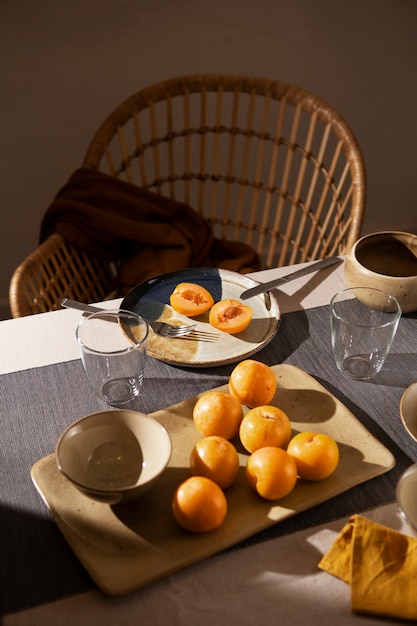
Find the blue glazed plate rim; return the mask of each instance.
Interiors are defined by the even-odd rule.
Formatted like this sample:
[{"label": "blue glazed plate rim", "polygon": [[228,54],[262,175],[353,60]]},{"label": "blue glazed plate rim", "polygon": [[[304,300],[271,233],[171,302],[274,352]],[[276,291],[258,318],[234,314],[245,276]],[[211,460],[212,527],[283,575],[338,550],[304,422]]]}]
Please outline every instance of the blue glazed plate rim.
[{"label": "blue glazed plate rim", "polygon": [[[198,341],[193,344],[188,339],[168,339],[152,336],[149,341],[148,355],[168,363],[190,367],[212,367],[236,362],[252,356],[261,350],[273,339],[279,328],[281,315],[277,298],[273,293],[259,295],[244,302],[253,309],[253,319],[247,330],[237,335],[229,335],[213,328],[208,322],[208,314],[192,319],[198,323],[198,330],[218,334],[218,340],[213,342]],[[258,284],[255,280],[248,276],[227,270],[212,268],[191,268],[158,275],[134,287],[123,299],[120,308],[137,313],[151,319],[159,319],[169,322],[190,322],[189,318],[176,314],[169,305],[169,296],[179,282],[190,282],[200,284],[211,292],[215,301],[225,298],[239,299],[243,291]]]}]

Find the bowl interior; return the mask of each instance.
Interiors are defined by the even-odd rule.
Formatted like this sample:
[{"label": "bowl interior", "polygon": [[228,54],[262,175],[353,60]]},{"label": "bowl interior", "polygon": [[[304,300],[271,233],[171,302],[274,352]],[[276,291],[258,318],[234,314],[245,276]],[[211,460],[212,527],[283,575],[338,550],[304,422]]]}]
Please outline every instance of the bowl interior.
[{"label": "bowl interior", "polygon": [[124,491],[144,485],[158,476],[168,463],[171,452],[171,442],[168,434],[161,424],[145,415],[132,411],[105,411],[82,418],[69,427],[61,436],[58,442],[56,451],[58,466],[67,477],[79,486],[91,491]]},{"label": "bowl interior", "polygon": [[355,252],[356,259],[362,266],[371,271],[379,274],[394,277],[400,277],[417,276],[417,236],[411,234],[398,232],[377,233],[363,237],[356,243]]}]

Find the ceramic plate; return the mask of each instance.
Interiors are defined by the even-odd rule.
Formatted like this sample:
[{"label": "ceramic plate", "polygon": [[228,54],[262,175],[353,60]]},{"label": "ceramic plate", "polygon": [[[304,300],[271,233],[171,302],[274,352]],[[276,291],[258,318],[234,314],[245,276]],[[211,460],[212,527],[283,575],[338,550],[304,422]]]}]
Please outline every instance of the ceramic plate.
[{"label": "ceramic plate", "polygon": [[417,501],[415,496],[417,489],[417,464],[412,464],[402,474],[397,484],[396,491],[396,498],[403,516],[413,527],[417,532]]},{"label": "ceramic plate", "polygon": [[[252,308],[253,317],[249,327],[240,334],[230,335],[213,328],[208,321],[208,313],[192,319],[197,323],[197,330],[208,334],[206,341],[192,337],[170,339],[159,336],[151,331],[148,346],[148,354],[162,361],[174,364],[195,367],[209,367],[236,362],[254,355],[269,343],[277,332],[280,321],[280,312],[277,300],[272,294],[262,294],[244,302]],[[239,300],[242,291],[259,284],[251,278],[231,271],[212,268],[194,268],[173,272],[155,277],[133,288],[124,298],[120,308],[135,312],[153,320],[159,320],[171,323],[190,323],[190,319],[175,312],[169,305],[169,296],[180,282],[189,282],[203,285],[212,295],[215,302],[226,298]]]},{"label": "ceramic plate", "polygon": [[417,383],[414,383],[408,387],[402,396],[400,403],[400,415],[404,427],[412,438],[417,442]]}]

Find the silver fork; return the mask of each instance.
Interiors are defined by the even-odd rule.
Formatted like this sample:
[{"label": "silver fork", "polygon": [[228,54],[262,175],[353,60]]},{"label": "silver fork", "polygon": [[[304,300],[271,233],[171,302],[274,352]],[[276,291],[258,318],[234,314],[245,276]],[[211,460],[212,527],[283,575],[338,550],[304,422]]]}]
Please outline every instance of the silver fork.
[{"label": "silver fork", "polygon": [[[155,333],[167,338],[174,338],[185,337],[195,330],[196,324],[178,325],[172,325],[164,322],[151,320],[144,318]],[[64,298],[60,303],[63,308],[70,308],[90,313],[103,312],[105,309],[86,304],[66,298]]]}]

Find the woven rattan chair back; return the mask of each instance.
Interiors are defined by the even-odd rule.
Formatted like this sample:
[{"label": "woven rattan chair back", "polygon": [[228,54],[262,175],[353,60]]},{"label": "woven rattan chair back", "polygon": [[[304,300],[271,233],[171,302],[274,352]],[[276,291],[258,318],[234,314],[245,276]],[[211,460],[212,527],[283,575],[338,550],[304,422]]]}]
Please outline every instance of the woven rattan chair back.
[{"label": "woven rattan chair back", "polygon": [[[176,200],[185,202],[199,212],[211,225],[215,237],[246,242],[258,252],[262,268],[286,265],[345,253],[359,236],[363,217],[365,197],[365,173],[360,149],[350,128],[335,110],[316,96],[296,87],[276,81],[242,76],[196,75],[165,81],[139,91],[117,107],[99,129],[88,147],[83,166],[102,171]],[[64,296],[88,302],[97,301],[108,296],[115,268],[76,250],[55,233],[19,266],[12,277],[9,294],[11,312],[14,317],[56,309]]]},{"label": "woven rattan chair back", "polygon": [[109,295],[111,288],[111,283],[116,273],[116,268],[110,263],[90,257],[84,252],[65,242],[60,234],[55,233],[50,236],[28,257],[20,265],[15,271],[12,277],[9,290],[9,302],[12,316],[17,317],[59,309],[62,298],[66,296],[85,302],[101,301]]},{"label": "woven rattan chair back", "polygon": [[365,197],[365,172],[360,148],[350,128],[335,110],[316,96],[296,87],[277,81],[239,76],[197,75],[168,80],[141,90],[119,105],[98,130],[86,153],[84,167],[100,170],[176,200],[184,201],[200,213],[211,225],[215,236],[225,239],[245,241],[260,254],[262,268],[281,266],[345,253],[359,236],[363,217]]}]

